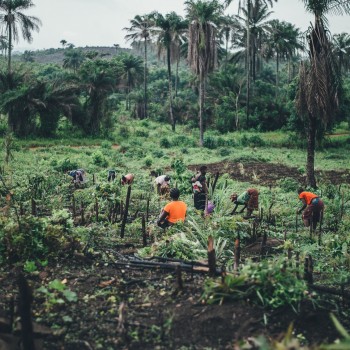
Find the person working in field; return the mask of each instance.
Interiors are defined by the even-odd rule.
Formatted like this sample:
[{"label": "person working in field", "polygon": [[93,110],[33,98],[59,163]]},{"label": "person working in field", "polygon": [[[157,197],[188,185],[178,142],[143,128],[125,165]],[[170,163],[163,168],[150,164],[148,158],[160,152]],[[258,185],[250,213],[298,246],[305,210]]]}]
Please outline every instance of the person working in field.
[{"label": "person working in field", "polygon": [[133,182],[134,178],[134,174],[128,173],[130,174],[124,175],[122,176],[121,180],[121,184],[124,185],[131,185]]},{"label": "person working in field", "polygon": [[170,176],[166,175],[161,175],[157,177],[156,177],[155,181],[154,179],[157,188],[157,192],[159,195],[163,195],[169,192],[170,188]]},{"label": "person working in field", "polygon": [[236,205],[230,215],[235,214],[235,213],[239,205],[243,205],[243,207],[240,211],[241,214],[247,207],[247,217],[251,217],[254,210],[258,210],[259,202],[259,193],[257,189],[251,188],[246,191],[239,195],[239,196],[235,193],[231,195],[231,201]]},{"label": "person working in field", "polygon": [[114,181],[116,177],[116,171],[112,169],[110,170],[108,170],[108,179],[107,177],[108,182]]},{"label": "person working in field", "polygon": [[206,175],[207,167],[205,166],[201,166],[199,171],[191,180],[192,184],[192,188],[194,201],[194,205],[197,210],[205,210],[206,203],[208,191],[206,179]]},{"label": "person working in field", "polygon": [[315,231],[318,221],[319,223],[323,214],[324,206],[323,201],[319,197],[319,196],[311,192],[306,192],[303,188],[299,188],[298,191],[299,199],[302,201],[303,205],[300,209],[296,210],[299,215],[302,211],[302,218],[305,226],[308,227],[312,224],[312,227]]},{"label": "person working in field", "polygon": [[83,169],[80,169],[76,170],[68,171],[68,175],[72,177],[72,181],[75,185],[79,185],[83,183],[84,183],[85,179],[85,171]]},{"label": "person working in field", "polygon": [[157,221],[157,225],[162,228],[166,228],[175,224],[178,222],[184,222],[186,216],[187,206],[184,202],[179,200],[180,192],[178,188],[172,188],[170,191],[170,196],[172,201],[165,206],[162,211]]}]

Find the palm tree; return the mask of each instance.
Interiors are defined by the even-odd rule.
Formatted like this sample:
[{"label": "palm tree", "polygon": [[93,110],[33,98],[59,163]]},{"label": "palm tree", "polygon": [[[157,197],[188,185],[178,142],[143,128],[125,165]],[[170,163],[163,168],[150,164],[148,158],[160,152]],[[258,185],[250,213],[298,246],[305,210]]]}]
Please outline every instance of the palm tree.
[{"label": "palm tree", "polygon": [[68,42],[64,39],[63,38],[60,42],[63,48],[65,48],[65,47],[67,43]]},{"label": "palm tree", "polygon": [[147,104],[148,106],[147,85],[147,45],[151,40],[150,31],[153,26],[154,22],[152,15],[142,15],[144,16],[136,15],[130,22],[132,27],[126,28],[123,29],[130,33],[125,36],[126,41],[132,41],[132,44],[143,42],[144,48],[144,111],[143,118],[147,118],[148,114],[148,109]]},{"label": "palm tree", "polygon": [[[246,18],[246,84],[247,88],[246,99],[246,121],[247,125],[249,124],[250,106],[250,93],[252,65],[251,62],[251,48],[252,44],[251,37],[251,30],[250,19],[253,13],[252,9],[253,7],[253,0],[244,0],[241,7],[241,2],[239,2],[240,6],[239,6],[242,11],[244,8],[247,15]],[[273,3],[278,1],[276,0],[255,0],[255,7],[259,7],[261,4],[268,5],[272,7]],[[225,0],[224,2],[227,7],[231,4],[232,0]]]},{"label": "palm tree", "polygon": [[338,61],[340,75],[341,75],[343,67],[347,72],[349,70],[350,66],[350,35],[347,33],[342,32],[344,33],[339,34],[335,34],[332,39],[332,46],[334,55],[337,57]]},{"label": "palm tree", "polygon": [[264,55],[267,59],[274,57],[276,60],[276,98],[277,96],[279,81],[279,65],[281,59],[290,62],[293,56],[296,56],[297,51],[303,49],[303,45],[299,39],[301,35],[299,30],[295,26],[290,23],[283,21],[276,20],[268,21],[268,27],[267,29],[269,33],[266,41],[264,47]]},{"label": "palm tree", "polygon": [[31,42],[32,40],[32,31],[39,31],[39,26],[41,25],[41,21],[37,17],[31,16],[27,16],[21,11],[29,9],[34,6],[33,2],[30,0],[0,0],[0,25],[5,26],[5,31],[7,35],[8,41],[8,73],[11,74],[11,64],[13,41],[17,42],[19,39],[19,30],[21,30],[24,40]]},{"label": "palm tree", "polygon": [[173,109],[172,75],[171,65],[176,59],[177,63],[180,55],[181,36],[187,28],[187,22],[183,21],[182,17],[173,12],[169,13],[164,16],[156,11],[153,15],[155,19],[154,29],[152,30],[152,34],[156,37],[158,49],[158,58],[165,49],[166,53],[168,77],[168,87],[169,109],[170,118],[172,126],[172,130],[175,131],[176,120],[174,116]]},{"label": "palm tree", "polygon": [[65,50],[64,54],[63,65],[64,68],[72,69],[74,73],[75,73],[84,61],[86,57],[83,53],[82,50],[76,49],[67,49],[69,50]]},{"label": "palm tree", "polygon": [[200,139],[200,145],[203,146],[204,140],[203,113],[205,98],[205,86],[207,75],[217,67],[218,35],[218,29],[217,25],[222,21],[224,7],[216,0],[208,1],[196,0],[189,0],[185,2],[188,21],[189,19],[188,48],[188,62],[191,68],[198,78],[199,82],[199,117]]},{"label": "palm tree", "polygon": [[136,83],[142,80],[143,64],[142,60],[140,57],[130,54],[125,53],[119,55],[121,61],[123,65],[123,72],[121,77],[126,80],[126,110],[130,110],[130,93],[132,88],[136,86]]},{"label": "palm tree", "polygon": [[314,24],[310,26],[307,36],[309,56],[309,60],[302,63],[300,69],[298,92],[296,98],[296,105],[299,115],[304,118],[307,124],[307,161],[306,165],[307,171],[307,184],[315,189],[316,183],[314,169],[316,136],[322,137],[326,128],[334,119],[338,109],[338,99],[341,82],[339,78],[339,73],[335,58],[331,49],[330,37],[326,25],[326,19],[325,15],[329,13],[338,14],[350,14],[350,5],[349,1],[330,0],[303,0],[306,10],[314,15]]},{"label": "palm tree", "polygon": [[2,53],[2,55],[6,54],[6,52],[8,49],[8,41],[6,36],[2,35],[0,35],[0,50]]}]

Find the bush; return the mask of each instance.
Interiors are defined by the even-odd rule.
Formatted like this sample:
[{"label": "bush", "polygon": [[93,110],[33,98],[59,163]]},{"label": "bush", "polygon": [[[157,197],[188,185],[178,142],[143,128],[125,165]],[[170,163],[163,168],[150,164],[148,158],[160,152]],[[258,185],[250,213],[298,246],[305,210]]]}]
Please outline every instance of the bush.
[{"label": "bush", "polygon": [[137,131],[136,129],[135,135],[139,137],[145,137],[145,138],[149,137],[149,132],[142,129],[138,129]]},{"label": "bush", "polygon": [[101,151],[96,151],[92,154],[93,164],[94,164],[98,166],[104,167],[108,166],[108,162],[105,157]]},{"label": "bush", "polygon": [[203,146],[210,149],[215,149],[218,147],[217,143],[217,139],[215,137],[208,135],[210,136],[205,137],[203,141]]},{"label": "bush", "polygon": [[153,159],[151,157],[147,157],[144,162],[144,164],[148,167],[150,167],[153,163]]},{"label": "bush", "polygon": [[103,149],[107,149],[105,150],[111,149],[112,145],[113,144],[109,141],[105,141],[107,140],[101,142],[101,148]]},{"label": "bush", "polygon": [[171,147],[171,143],[170,143],[169,139],[165,138],[161,138],[160,141],[160,146],[163,148],[169,148]]},{"label": "bush", "polygon": [[300,185],[298,181],[292,178],[287,177],[282,179],[281,178],[278,182],[279,187],[280,186],[283,191],[288,192],[295,192],[298,188]]},{"label": "bush", "polygon": [[128,138],[130,135],[130,131],[128,127],[126,126],[120,126],[119,131],[119,135],[124,138]]},{"label": "bush", "polygon": [[79,167],[77,162],[76,161],[72,161],[68,158],[63,159],[59,160],[58,161],[54,159],[51,162],[51,166],[57,171],[61,172],[65,172],[69,170],[77,169]]}]

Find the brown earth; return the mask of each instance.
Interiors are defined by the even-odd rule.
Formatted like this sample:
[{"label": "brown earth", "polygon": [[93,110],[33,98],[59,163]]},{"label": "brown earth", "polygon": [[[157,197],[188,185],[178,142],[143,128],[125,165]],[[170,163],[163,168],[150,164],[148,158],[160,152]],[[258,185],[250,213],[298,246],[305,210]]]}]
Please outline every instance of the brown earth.
[{"label": "brown earth", "polygon": [[[310,302],[302,303],[299,314],[287,307],[268,311],[246,300],[210,305],[201,302],[205,276],[187,273],[182,274],[184,286],[183,290],[178,289],[175,273],[164,272],[158,269],[134,269],[126,267],[118,267],[111,263],[107,265],[94,259],[72,260],[62,261],[53,266],[44,268],[39,274],[28,276],[28,281],[34,290],[54,279],[59,279],[78,295],[78,301],[74,303],[52,304],[45,302],[45,297],[38,292],[34,293],[33,313],[40,324],[40,336],[44,342],[44,349],[52,350],[95,349],[181,349],[231,349],[238,340],[264,335],[268,338],[281,339],[291,323],[294,323],[294,335],[301,334],[305,343],[318,344],[335,340],[338,336],[329,316],[329,311],[337,306],[314,309]],[[0,276],[0,290],[2,297],[0,301],[0,330],[0,343],[3,331],[1,327],[1,317],[9,319],[11,294],[17,297],[14,269]],[[119,322],[122,302],[125,307],[123,322]]]},{"label": "brown earth", "polygon": [[[302,185],[304,185],[306,178],[296,167],[291,167],[281,164],[258,162],[229,162],[225,161],[210,164],[206,164],[208,173],[214,174],[218,172],[220,174],[228,173],[232,179],[239,181],[249,182],[254,184],[258,184],[268,186],[274,186],[279,180],[287,178],[292,178],[298,181]],[[333,184],[350,183],[350,170],[344,170],[336,171],[332,170],[330,171],[316,171],[316,176],[319,182],[321,180],[329,182]],[[194,172],[202,165],[190,165],[189,169]]]}]

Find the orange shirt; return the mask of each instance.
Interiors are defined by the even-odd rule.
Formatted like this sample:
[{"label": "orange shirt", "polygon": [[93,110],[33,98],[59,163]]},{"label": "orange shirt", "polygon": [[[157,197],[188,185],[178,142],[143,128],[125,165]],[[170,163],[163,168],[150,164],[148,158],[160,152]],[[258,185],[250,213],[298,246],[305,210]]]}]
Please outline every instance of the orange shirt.
[{"label": "orange shirt", "polygon": [[316,194],[309,192],[304,191],[299,194],[299,199],[304,199],[307,205],[310,205],[312,200],[315,198],[319,198],[318,197]]},{"label": "orange shirt", "polygon": [[187,209],[187,205],[183,202],[181,201],[172,201],[165,206],[163,210],[170,214],[167,216],[167,220],[172,223],[175,223],[179,221],[185,222],[185,219]]}]

